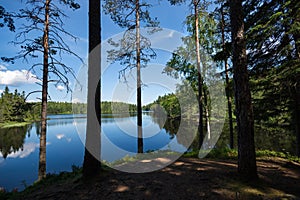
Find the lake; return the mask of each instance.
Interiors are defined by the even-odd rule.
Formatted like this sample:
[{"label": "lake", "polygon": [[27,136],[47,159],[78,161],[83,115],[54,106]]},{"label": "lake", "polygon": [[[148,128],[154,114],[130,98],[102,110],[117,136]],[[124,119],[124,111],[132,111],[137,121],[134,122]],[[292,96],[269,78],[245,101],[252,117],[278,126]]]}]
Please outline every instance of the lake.
[{"label": "lake", "polygon": [[[0,186],[10,191],[15,188],[22,190],[26,185],[30,185],[37,180],[38,174],[39,150],[39,123],[34,123],[24,127],[0,129]],[[46,165],[47,169],[47,173],[58,173],[62,171],[72,171],[72,165],[82,166],[84,154],[84,146],[83,144],[86,125],[86,118],[82,115],[49,115],[47,123],[47,146],[46,155],[47,161]],[[137,139],[135,135],[137,131],[135,127],[136,120],[136,116],[122,117],[120,116],[114,117],[110,115],[102,115],[102,146],[101,144],[102,159],[111,162],[122,158],[127,155],[135,155],[137,151]],[[188,148],[184,146],[184,140],[181,145],[173,131],[162,127],[165,121],[152,117],[148,113],[143,113],[143,135],[144,141],[143,151],[150,151],[160,149],[167,149],[179,152],[184,152]],[[111,150],[112,143],[125,151],[117,152]]]}]

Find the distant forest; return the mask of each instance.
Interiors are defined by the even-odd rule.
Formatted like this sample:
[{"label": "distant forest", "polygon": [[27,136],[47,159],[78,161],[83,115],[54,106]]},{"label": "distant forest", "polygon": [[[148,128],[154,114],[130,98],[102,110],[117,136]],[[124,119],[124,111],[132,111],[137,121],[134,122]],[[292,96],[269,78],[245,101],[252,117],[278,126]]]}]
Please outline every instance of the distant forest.
[{"label": "distant forest", "polygon": [[[15,122],[34,121],[40,119],[41,107],[41,102],[26,102],[26,95],[24,91],[20,93],[17,89],[13,92],[10,92],[9,88],[6,86],[4,91],[0,97],[0,123],[9,122]],[[84,103],[57,102],[49,101],[47,107],[48,114],[85,114],[88,106]],[[111,102],[105,101],[101,103],[101,112],[104,114],[118,113],[127,112],[136,112],[136,105],[120,102]]]}]

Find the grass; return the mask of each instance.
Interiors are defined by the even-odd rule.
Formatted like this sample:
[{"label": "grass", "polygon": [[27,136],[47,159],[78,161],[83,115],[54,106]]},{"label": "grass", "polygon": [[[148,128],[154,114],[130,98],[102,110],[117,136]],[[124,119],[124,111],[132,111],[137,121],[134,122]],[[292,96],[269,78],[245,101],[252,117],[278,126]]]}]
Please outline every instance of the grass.
[{"label": "grass", "polygon": [[140,160],[153,159],[160,157],[164,157],[172,155],[176,156],[175,155],[179,156],[181,155],[177,152],[165,150],[164,151],[160,150],[162,151],[149,151],[145,153],[147,154],[138,154],[134,156],[131,156],[127,155],[121,159],[113,162],[102,161],[103,163],[109,167],[112,167],[117,165],[126,164],[126,163],[140,161]]},{"label": "grass", "polygon": [[[228,159],[237,160],[238,156],[238,152],[237,149],[223,148],[216,149],[218,148],[214,149],[213,149],[207,154],[206,158],[226,159]],[[296,156],[293,156],[288,153],[279,152],[275,151],[267,150],[256,150],[256,156],[257,158],[272,157],[282,158],[299,163],[300,163],[300,158]],[[198,158],[199,152],[194,150],[195,151],[188,152],[183,155],[185,157],[189,157]],[[204,154],[205,153],[207,153],[205,151],[210,151],[208,150],[204,150]]]},{"label": "grass", "polygon": [[8,122],[0,123],[0,128],[5,128],[20,127],[25,126],[32,123],[32,121],[21,122],[17,122],[11,121],[12,122]]},{"label": "grass", "polygon": [[286,194],[286,193],[278,189],[271,187],[262,180],[258,180],[250,182],[243,181],[237,178],[232,178],[227,180],[225,185],[224,190],[230,191],[235,193],[235,198],[238,199],[295,199],[293,195]]}]

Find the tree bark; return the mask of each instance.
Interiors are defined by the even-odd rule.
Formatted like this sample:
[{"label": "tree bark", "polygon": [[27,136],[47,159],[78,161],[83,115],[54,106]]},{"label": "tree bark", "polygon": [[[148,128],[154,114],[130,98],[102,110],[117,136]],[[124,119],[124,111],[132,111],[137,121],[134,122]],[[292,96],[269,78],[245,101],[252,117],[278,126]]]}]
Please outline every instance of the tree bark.
[{"label": "tree bark", "polygon": [[294,121],[295,125],[296,139],[296,153],[299,158],[300,156],[300,123],[299,125],[300,119],[300,89],[299,82],[295,87],[295,95],[294,93],[295,99],[294,98],[295,104],[295,111],[294,116],[295,114]]},{"label": "tree bark", "polygon": [[247,67],[246,42],[244,36],[244,19],[242,5],[242,1],[238,0],[230,0],[230,9],[231,29],[232,33],[233,53],[233,60],[234,80],[237,117],[238,135],[238,171],[243,178],[250,179],[257,179],[257,171],[255,150],[254,139],[254,127],[253,110],[251,101],[251,97],[249,83],[249,79]]},{"label": "tree bark", "polygon": [[[231,99],[229,87],[230,87],[229,82],[228,65],[227,58],[224,58],[225,73],[226,79],[226,91],[228,110],[229,121],[230,137],[230,148],[233,149],[234,147],[233,127],[232,110],[232,99]],[[222,43],[223,53],[225,54],[226,49],[225,46],[225,21],[224,17],[223,6],[221,8],[221,23],[222,39]]]},{"label": "tree bark", "polygon": [[100,0],[89,0],[89,42],[88,73],[88,91],[87,114],[87,123],[86,136],[85,151],[83,167],[83,176],[86,178],[90,178],[98,174],[101,170],[101,164],[100,160],[101,150],[101,88],[101,28]]},{"label": "tree bark", "polygon": [[199,115],[199,122],[198,126],[199,140],[199,149],[200,149],[203,142],[204,137],[203,128],[203,97],[202,93],[203,89],[202,80],[201,69],[200,62],[201,64],[199,37],[199,23],[198,8],[199,0],[193,0],[194,8],[195,26],[195,38],[196,48],[197,64],[198,82],[198,97]]},{"label": "tree bark", "polygon": [[141,93],[141,58],[140,53],[141,55],[140,48],[140,9],[139,0],[136,0],[136,50],[137,58],[136,62],[137,72],[137,116],[138,136],[138,153],[143,153],[143,142],[142,123],[142,112]]},{"label": "tree bark", "polygon": [[38,176],[38,180],[41,180],[46,177],[46,145],[47,119],[47,109],[48,87],[48,57],[49,45],[48,41],[49,33],[49,18],[50,0],[46,0],[45,5],[45,19],[44,24],[43,45],[43,71],[42,92],[42,97],[41,118],[41,132],[40,137],[39,158],[39,165]]},{"label": "tree bark", "polygon": [[204,101],[205,105],[205,116],[206,126],[207,134],[206,132],[208,140],[212,139],[211,138],[210,122],[209,119],[209,112],[208,97],[208,92],[207,88],[203,88]]}]

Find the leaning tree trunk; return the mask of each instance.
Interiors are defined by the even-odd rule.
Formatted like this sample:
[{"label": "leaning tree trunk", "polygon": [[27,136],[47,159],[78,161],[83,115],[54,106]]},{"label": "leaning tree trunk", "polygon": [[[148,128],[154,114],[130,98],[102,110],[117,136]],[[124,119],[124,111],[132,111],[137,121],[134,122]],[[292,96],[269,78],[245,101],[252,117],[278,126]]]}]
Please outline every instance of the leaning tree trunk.
[{"label": "leaning tree trunk", "polygon": [[236,105],[237,116],[238,136],[238,171],[243,178],[250,179],[257,179],[257,171],[255,151],[254,138],[254,127],[253,110],[251,101],[251,97],[249,83],[249,79],[247,67],[246,42],[244,36],[244,19],[242,5],[242,1],[238,0],[230,0],[230,14],[232,34],[233,52],[233,63],[234,77]]},{"label": "leaning tree trunk", "polygon": [[[232,149],[234,148],[233,129],[232,109],[232,101],[230,93],[229,77],[228,68],[228,63],[227,58],[224,58],[224,62],[226,79],[226,91],[227,101],[228,111],[229,121],[230,139],[230,148]],[[225,21],[224,17],[223,6],[221,8],[221,23],[222,41],[222,47],[224,55],[225,55],[226,48],[225,47]]]},{"label": "leaning tree trunk", "polygon": [[199,0],[194,0],[193,2],[194,6],[195,28],[195,38],[196,48],[197,64],[198,82],[198,97],[199,115],[199,122],[198,126],[199,140],[199,149],[200,149],[203,142],[204,137],[203,128],[203,100],[202,89],[203,91],[202,79],[200,63],[201,63],[199,37],[199,23],[198,8]]},{"label": "leaning tree trunk", "polygon": [[88,69],[88,90],[87,113],[87,123],[86,136],[85,151],[83,167],[83,176],[86,178],[90,178],[100,173],[101,167],[100,157],[101,153],[101,99],[101,45],[100,47],[101,39],[101,29],[100,0],[89,0],[89,46]]},{"label": "leaning tree trunk", "polygon": [[39,165],[38,176],[38,180],[42,180],[46,175],[46,139],[47,123],[46,118],[47,120],[47,108],[48,86],[48,57],[49,45],[48,41],[49,33],[49,18],[50,0],[46,0],[45,5],[45,19],[44,24],[43,45],[43,71],[42,92],[42,96],[41,117],[41,132],[40,137],[39,158]]},{"label": "leaning tree trunk", "polygon": [[143,153],[143,142],[142,123],[142,113],[141,94],[141,60],[140,53],[141,55],[140,48],[140,9],[139,0],[136,0],[136,50],[137,58],[136,62],[137,72],[137,116],[138,136],[138,153]]}]

